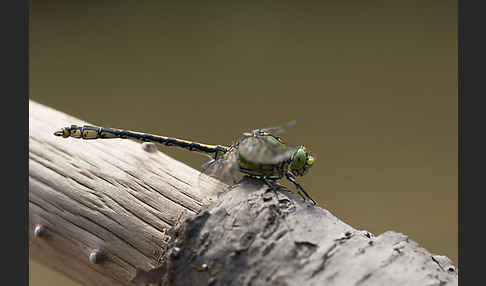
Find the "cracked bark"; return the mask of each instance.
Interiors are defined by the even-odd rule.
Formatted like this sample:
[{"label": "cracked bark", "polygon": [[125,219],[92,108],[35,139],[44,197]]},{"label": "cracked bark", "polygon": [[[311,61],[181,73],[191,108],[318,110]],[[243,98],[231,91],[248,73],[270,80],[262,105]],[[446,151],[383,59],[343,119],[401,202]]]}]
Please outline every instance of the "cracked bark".
[{"label": "cracked bark", "polygon": [[168,258],[159,270],[164,285],[381,285],[457,285],[457,270],[446,256],[434,256],[403,234],[389,231],[377,236],[365,231],[355,229],[340,220],[324,209],[312,206],[300,200],[290,191],[283,189],[277,191],[273,190],[258,180],[247,178],[232,190],[221,195],[216,205],[202,211],[194,217],[190,218],[172,234]]},{"label": "cracked bark", "polygon": [[[447,257],[431,254],[405,235],[391,231],[375,236],[367,231],[357,230],[338,219],[326,210],[301,201],[297,196],[284,188],[277,190],[270,188],[259,180],[248,178],[216,198],[208,191],[215,182],[209,179],[201,189],[196,182],[199,172],[166,156],[129,140],[110,140],[100,141],[64,140],[51,135],[55,128],[69,124],[84,124],[79,120],[31,101],[29,109],[29,192],[30,251],[31,257],[86,285],[129,285],[149,283],[165,285],[458,285],[457,270]],[[90,255],[96,250],[100,251],[98,258],[90,261]],[[34,237],[34,228],[39,225],[44,230]]]}]

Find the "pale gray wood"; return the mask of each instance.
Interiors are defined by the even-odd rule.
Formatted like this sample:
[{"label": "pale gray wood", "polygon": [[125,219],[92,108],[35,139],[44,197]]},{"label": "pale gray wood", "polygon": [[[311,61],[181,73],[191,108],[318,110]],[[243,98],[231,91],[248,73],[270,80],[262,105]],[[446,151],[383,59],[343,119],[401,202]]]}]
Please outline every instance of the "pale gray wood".
[{"label": "pale gray wood", "polygon": [[[447,257],[431,254],[405,235],[390,231],[375,237],[369,232],[354,229],[325,210],[305,203],[287,190],[271,190],[259,180],[247,179],[218,198],[212,191],[217,183],[210,179],[203,180],[202,188],[198,183],[199,172],[151,148],[143,148],[140,143],[118,139],[89,141],[69,138],[65,139],[51,135],[57,128],[72,124],[83,125],[82,121],[34,102],[30,100],[29,113],[29,213],[31,257],[85,285],[133,285],[130,281],[141,283],[160,283],[164,285],[402,285],[457,285],[457,270]],[[89,258],[97,249],[101,254],[93,264]]]},{"label": "pale gray wood", "polygon": [[[199,172],[161,153],[143,149],[141,144],[128,140],[94,140],[90,141],[71,138],[65,139],[52,135],[56,129],[73,124],[87,124],[80,120],[30,100],[29,105],[29,199],[30,253],[32,258],[48,265],[85,285],[126,285],[135,275],[137,268],[148,270],[158,265],[158,259],[169,238],[164,232],[175,223],[198,212],[204,203],[211,200],[210,194],[199,189],[198,177]],[[88,257],[94,249],[99,249],[106,255],[100,264],[91,264]],[[41,225],[45,228],[44,235],[34,238],[33,233],[36,225]],[[215,184],[213,180],[202,181],[207,186]]]}]

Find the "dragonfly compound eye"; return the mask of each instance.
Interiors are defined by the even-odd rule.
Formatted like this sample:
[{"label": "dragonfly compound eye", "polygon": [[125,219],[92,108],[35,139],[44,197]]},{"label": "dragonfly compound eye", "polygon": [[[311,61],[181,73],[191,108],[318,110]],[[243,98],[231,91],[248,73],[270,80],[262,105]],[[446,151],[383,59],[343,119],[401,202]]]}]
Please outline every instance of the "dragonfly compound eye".
[{"label": "dragonfly compound eye", "polygon": [[296,175],[300,176],[304,174],[306,163],[307,157],[306,152],[304,147],[300,147],[294,154],[292,160],[290,164],[290,168],[292,172]]},{"label": "dragonfly compound eye", "polygon": [[301,176],[305,175],[312,166],[314,163],[314,159],[307,150],[304,146],[300,146],[294,154],[291,161],[290,165],[290,169],[292,173],[298,176]]}]

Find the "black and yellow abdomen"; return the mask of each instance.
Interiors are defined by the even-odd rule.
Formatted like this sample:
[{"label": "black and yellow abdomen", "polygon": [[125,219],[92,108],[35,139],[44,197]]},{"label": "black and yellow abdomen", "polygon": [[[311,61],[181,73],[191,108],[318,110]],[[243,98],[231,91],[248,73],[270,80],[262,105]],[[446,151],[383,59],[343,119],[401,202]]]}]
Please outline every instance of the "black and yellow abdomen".
[{"label": "black and yellow abdomen", "polygon": [[218,154],[225,153],[229,150],[229,147],[220,145],[210,145],[181,139],[138,132],[126,130],[92,126],[85,125],[83,126],[72,125],[69,127],[65,127],[53,134],[57,136],[61,136],[65,138],[70,137],[89,140],[118,138],[125,139],[133,139],[144,142],[152,142],[162,144],[166,146],[176,146],[191,151],[195,151],[207,154],[216,157]]}]

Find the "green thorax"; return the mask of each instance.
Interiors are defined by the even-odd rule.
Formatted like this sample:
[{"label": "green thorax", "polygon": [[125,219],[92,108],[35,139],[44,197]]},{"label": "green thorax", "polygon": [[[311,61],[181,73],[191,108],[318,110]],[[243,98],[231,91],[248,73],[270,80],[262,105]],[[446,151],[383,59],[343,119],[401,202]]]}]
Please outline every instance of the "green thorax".
[{"label": "green thorax", "polygon": [[[287,170],[291,160],[291,156],[286,156],[275,161],[269,160],[275,151],[284,151],[288,148],[279,137],[277,137],[268,133],[264,133],[245,138],[245,146],[249,146],[247,152],[239,151],[238,158],[239,168],[241,172],[253,176],[270,178],[275,179],[282,178]],[[245,153],[250,155],[245,156]]]}]

